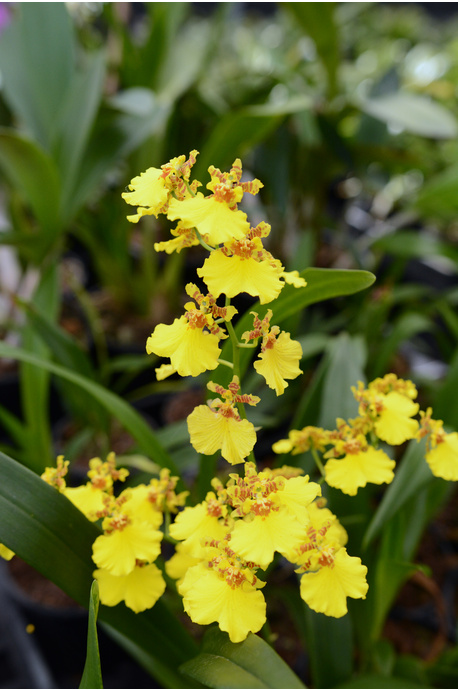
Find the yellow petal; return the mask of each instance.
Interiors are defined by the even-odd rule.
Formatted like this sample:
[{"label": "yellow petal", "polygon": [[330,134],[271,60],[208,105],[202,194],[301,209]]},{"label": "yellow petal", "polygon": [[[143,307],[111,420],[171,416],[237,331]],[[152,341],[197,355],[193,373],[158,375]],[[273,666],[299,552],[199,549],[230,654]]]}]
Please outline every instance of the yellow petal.
[{"label": "yellow petal", "polygon": [[223,457],[232,464],[241,463],[251,452],[256,442],[256,434],[253,424],[245,419],[237,419],[230,417],[226,417],[212,410],[207,405],[200,405],[188,416],[187,420],[192,446],[200,453],[211,455],[220,449]]},{"label": "yellow petal", "polygon": [[177,585],[181,583],[187,572],[191,567],[198,564],[201,559],[190,554],[188,547],[188,545],[183,542],[177,544],[175,553],[165,564],[165,568],[167,575],[173,579],[177,580]]},{"label": "yellow petal", "polygon": [[369,447],[367,451],[363,451],[353,454],[349,454],[341,459],[332,459],[327,462],[325,466],[325,475],[328,485],[339,489],[343,492],[349,495],[356,495],[358,488],[366,486],[367,482],[376,484],[389,483],[393,480],[394,476],[393,469],[396,463],[388,457],[384,451]]},{"label": "yellow petal", "polygon": [[15,554],[14,553],[14,552],[4,545],[0,543],[0,557],[8,561],[12,559]]},{"label": "yellow petal", "polygon": [[276,391],[276,395],[282,395],[288,384],[285,379],[293,379],[300,375],[302,371],[299,367],[299,363],[302,356],[302,350],[301,346],[297,341],[291,340],[289,332],[281,332],[272,347],[265,349],[259,356],[258,360],[254,363],[254,367],[258,373],[264,377],[268,386]]},{"label": "yellow petal", "polygon": [[245,581],[241,587],[232,588],[212,570],[208,569],[203,563],[189,569],[178,591],[183,595],[183,603],[185,610],[194,622],[203,625],[218,622],[220,629],[227,632],[232,642],[242,642],[250,632],[254,633],[260,630],[266,619],[266,606],[264,598],[260,591]]},{"label": "yellow petal", "polygon": [[306,530],[295,517],[290,514],[286,508],[281,507],[278,511],[273,510],[266,517],[256,516],[250,523],[240,519],[236,522],[231,535],[230,548],[245,560],[254,562],[264,569],[272,562],[276,550],[287,557],[291,552],[306,540]]},{"label": "yellow petal", "polygon": [[98,536],[93,545],[93,560],[99,568],[108,570],[114,575],[126,575],[134,569],[136,560],[154,561],[160,553],[160,542],[162,538],[162,532],[156,530],[145,522],[132,522],[121,530],[115,530],[109,534]]},{"label": "yellow petal", "polygon": [[444,440],[426,454],[426,459],[434,475],[449,481],[458,481],[458,433],[455,432],[445,435]]},{"label": "yellow petal", "polygon": [[190,555],[201,558],[205,552],[201,544],[202,540],[220,540],[224,538],[227,532],[227,527],[214,515],[208,513],[206,500],[202,503],[192,507],[187,507],[181,512],[177,516],[174,523],[170,526],[169,531],[172,538],[180,541],[184,541],[186,550]]},{"label": "yellow petal", "polygon": [[418,429],[418,421],[409,418],[418,413],[419,405],[400,393],[393,391],[384,396],[383,402],[384,408],[374,426],[376,433],[380,439],[392,445],[399,445],[414,437]]},{"label": "yellow petal", "polygon": [[154,563],[135,567],[128,575],[116,576],[104,569],[98,569],[93,573],[98,582],[101,603],[107,606],[114,606],[122,601],[136,613],[143,611],[152,607],[164,592],[166,585],[161,572]]},{"label": "yellow petal", "polygon": [[299,476],[288,479],[285,483],[283,490],[278,491],[276,495],[280,504],[285,505],[290,513],[296,517],[303,525],[307,525],[310,520],[308,511],[308,507],[317,496],[321,496],[321,488],[317,483],[309,482],[309,476],[301,477]]},{"label": "yellow petal", "polygon": [[235,239],[242,239],[250,229],[246,214],[239,210],[231,210],[228,205],[211,197],[204,198],[199,192],[195,197],[181,201],[174,199],[170,202],[167,217],[172,220],[180,219],[196,227],[199,232],[207,235],[209,244],[213,246]]},{"label": "yellow petal", "polygon": [[290,284],[297,288],[306,287],[307,283],[299,274],[300,273],[296,270],[287,272],[285,271],[282,272],[282,277],[286,283]]},{"label": "yellow petal", "polygon": [[238,256],[229,257],[217,250],[211,253],[204,263],[202,268],[197,270],[198,275],[205,281],[210,293],[217,297],[221,294],[232,297],[244,292],[259,298],[262,304],[270,302],[279,296],[284,284],[280,279],[280,271],[267,261],[258,262],[253,258],[242,258]]},{"label": "yellow petal", "polygon": [[106,494],[101,490],[94,487],[92,483],[90,483],[77,487],[66,487],[63,492],[68,499],[91,521],[96,521],[99,517],[97,513],[104,510],[105,505],[104,504],[103,499]]},{"label": "yellow petal", "polygon": [[123,505],[123,511],[128,511],[129,515],[135,516],[135,519],[146,522],[155,529],[159,528],[163,521],[163,515],[161,511],[155,508],[149,499],[149,487],[144,484],[141,484],[134,487],[130,487],[119,495],[127,500]]},{"label": "yellow petal", "polygon": [[[181,376],[197,376],[205,371],[215,369],[218,365],[218,361],[221,351],[218,344],[220,340],[216,335],[191,326],[184,315],[169,325],[159,324],[147,341],[146,349],[149,354],[153,353],[163,357],[170,357],[172,367]],[[167,368],[166,373],[171,371]]]},{"label": "yellow petal", "polygon": [[333,617],[340,618],[348,612],[346,598],[365,598],[368,588],[366,580],[367,568],[362,565],[359,558],[349,556],[343,547],[335,554],[333,566],[323,566],[316,572],[305,573],[301,578],[300,589],[301,596],[312,610]]},{"label": "yellow petal", "polygon": [[146,207],[137,209],[137,213],[141,215],[153,213],[157,218],[158,211],[166,203],[168,192],[164,185],[164,181],[161,176],[162,170],[154,168],[149,169],[132,179],[129,185],[130,192],[123,193],[122,198],[129,204],[140,207]]}]

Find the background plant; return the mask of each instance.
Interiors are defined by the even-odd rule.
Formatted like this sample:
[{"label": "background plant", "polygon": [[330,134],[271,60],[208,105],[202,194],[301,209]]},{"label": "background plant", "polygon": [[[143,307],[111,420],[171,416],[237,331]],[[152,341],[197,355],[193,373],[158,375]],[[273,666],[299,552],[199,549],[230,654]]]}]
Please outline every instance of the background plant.
[{"label": "background plant", "polygon": [[[393,370],[416,381],[423,402],[452,429],[458,424],[454,393],[458,379],[456,301],[456,58],[455,21],[437,24],[417,9],[345,4],[284,3],[269,17],[242,13],[238,4],[221,3],[213,15],[197,15],[187,3],[132,5],[126,17],[111,3],[69,16],[63,4],[17,5],[0,40],[2,86],[0,161],[5,177],[6,230],[1,234],[2,250],[11,250],[1,265],[3,357],[21,360],[19,406],[10,399],[2,406],[1,422],[8,434],[2,449],[39,472],[55,458],[48,398],[56,385],[65,415],[79,424],[80,435],[58,447],[70,458],[80,456],[82,445],[96,437],[101,456],[110,449],[114,417],[127,427],[135,440],[131,449],[173,468],[194,468],[183,421],[153,433],[137,411],[154,409],[157,392],[188,388],[188,382],[154,382],[153,376],[137,377],[147,366],[137,321],[125,323],[123,312],[145,315],[147,334],[166,316],[180,313],[183,255],[161,263],[151,249],[155,238],[165,239],[166,228],[146,218],[140,231],[130,231],[120,193],[137,172],[195,147],[202,151],[195,174],[203,177],[210,162],[224,169],[239,155],[265,185],[256,212],[275,227],[270,248],[288,268],[312,266],[371,270],[378,278],[374,289],[328,301],[302,302],[302,314],[282,303],[283,324],[302,343],[304,379],[290,383],[280,411],[267,390],[257,411],[266,445],[305,424],[332,425],[336,416],[356,415],[350,386]],[[365,648],[363,669],[427,684],[452,683],[454,647],[433,665],[398,657],[380,636],[388,609],[410,567],[423,526],[447,499],[442,483],[408,469],[416,465],[414,449],[407,450],[405,472],[389,487],[365,540],[379,582],[390,582],[390,595],[378,598],[372,623],[354,617],[336,626],[310,614],[297,622],[306,640],[315,685],[332,686],[348,680],[354,669],[354,649]],[[367,490],[353,501],[331,496],[357,550],[363,542],[363,523],[372,519],[379,496]],[[337,655],[312,645],[316,634],[348,639]],[[131,353],[112,359],[106,334],[131,343]],[[309,294],[319,296],[326,279],[317,269],[308,269]],[[88,327],[69,332],[68,313],[82,315]],[[399,537],[408,516],[418,514],[417,529]],[[202,470],[197,484],[203,496],[210,477]],[[297,460],[307,470],[312,460],[306,456]],[[281,605],[297,609],[287,596]],[[81,255],[89,261],[80,275]],[[55,268],[64,263],[66,280]],[[23,301],[11,301],[11,293],[19,293]],[[114,393],[135,401],[136,409]]]}]

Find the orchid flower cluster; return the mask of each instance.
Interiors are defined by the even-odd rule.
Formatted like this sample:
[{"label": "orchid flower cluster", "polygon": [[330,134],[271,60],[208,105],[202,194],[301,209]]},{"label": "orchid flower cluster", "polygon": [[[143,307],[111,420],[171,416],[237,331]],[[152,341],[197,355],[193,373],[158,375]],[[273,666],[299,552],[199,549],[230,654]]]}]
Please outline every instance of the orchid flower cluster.
[{"label": "orchid flower cluster", "polygon": [[[257,195],[262,185],[258,180],[242,181],[242,165],[237,158],[227,174],[210,165],[209,195],[198,192],[201,183],[190,176],[198,151],[192,151],[188,159],[181,155],[160,168],[151,168],[132,180],[123,198],[137,209],[128,219],[135,224],[145,215],[164,216],[177,223],[169,240],[155,243],[155,249],[169,254],[200,244],[208,254],[197,274],[203,284],[187,283],[184,313],[170,324],[158,324],[145,344],[148,353],[170,359],[155,370],[159,381],[173,374],[193,377],[228,365],[232,377],[227,387],[214,380],[206,385],[212,397],[189,414],[187,422],[192,447],[204,455],[220,454],[231,466],[243,464],[243,472],[230,472],[225,483],[215,476],[204,501],[194,506],[184,506],[189,492],[177,490],[179,480],[165,468],[148,483],[117,490],[115,484],[126,480],[129,471],[116,468],[114,453],[104,462],[96,457],[89,462],[88,482],[76,488],[66,485],[68,462],[60,455],[56,467],[47,469],[42,478],[62,493],[93,522],[98,521],[102,531],[93,544],[94,577],[98,580],[101,604],[112,607],[122,602],[137,613],[152,607],[165,591],[167,578],[174,579],[185,610],[195,624],[217,623],[235,643],[260,630],[266,622],[266,604],[262,590],[266,585],[265,572],[278,559],[300,576],[300,595],[312,610],[337,618],[347,614],[347,598],[364,599],[368,589],[365,565],[346,551],[347,533],[322,496],[322,482],[353,496],[365,483],[391,483],[395,464],[378,441],[396,446],[410,439],[428,437],[426,458],[434,474],[453,480],[458,480],[458,433],[446,434],[440,421],[432,419],[432,411],[421,412],[420,422],[413,418],[419,411],[414,384],[390,374],[353,390],[359,405],[359,417],[347,421],[338,419],[335,431],[306,426],[273,445],[274,453],[311,451],[323,476],[315,483],[299,467],[257,468],[253,453],[258,435],[244,408],[258,405],[260,398],[242,389],[240,358],[241,347],[258,353],[252,367],[280,397],[290,381],[300,375],[301,345],[274,323],[274,305],[261,315],[253,311],[252,328],[238,338],[232,321],[238,312],[230,300],[243,292],[258,298],[262,305],[273,303],[287,283],[300,289],[307,285],[297,271],[288,272],[263,244],[271,229],[264,221],[252,228],[239,205],[245,194]],[[164,540],[175,545],[175,553],[164,564],[160,547]],[[222,340],[232,341],[232,361],[222,360]]]},{"label": "orchid flower cluster", "polygon": [[[327,484],[351,496],[368,483],[380,484],[391,483],[394,477],[395,462],[380,445],[380,442],[393,446],[399,446],[409,440],[426,438],[426,448],[425,459],[434,475],[449,481],[458,481],[458,432],[446,433],[442,421],[432,419],[432,409],[420,410],[418,403],[414,402],[418,394],[415,386],[411,381],[398,378],[395,374],[391,373],[373,381],[365,388],[363,383],[359,382],[357,388],[353,387],[352,391],[359,404],[359,416],[349,420],[337,419],[336,430],[326,430],[308,425],[301,430],[291,430],[287,439],[283,439],[274,444],[273,451],[279,454],[291,453],[295,455],[310,450]],[[323,467],[322,458],[327,460]],[[414,418],[419,413],[420,420]]]}]

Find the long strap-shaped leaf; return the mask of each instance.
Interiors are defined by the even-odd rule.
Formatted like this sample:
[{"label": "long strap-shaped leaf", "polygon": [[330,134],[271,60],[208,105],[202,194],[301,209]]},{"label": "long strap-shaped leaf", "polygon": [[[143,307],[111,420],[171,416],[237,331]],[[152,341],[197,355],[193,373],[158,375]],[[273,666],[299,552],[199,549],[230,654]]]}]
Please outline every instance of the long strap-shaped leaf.
[{"label": "long strap-shaped leaf", "polygon": [[[239,319],[236,326],[236,332],[239,338],[246,331],[251,330],[253,323],[252,311],[256,312],[261,320],[266,315],[268,308],[273,311],[272,325],[279,325],[290,316],[304,309],[309,305],[340,296],[351,295],[369,287],[375,281],[375,276],[368,271],[358,270],[307,268],[299,274],[307,281],[307,287],[295,288],[289,284],[285,286],[277,299],[263,306],[258,302]],[[224,385],[228,384],[232,376],[225,367],[219,367],[217,375],[213,375],[213,379]],[[240,354],[241,370],[243,374],[253,354],[252,350],[242,349]],[[227,339],[222,351],[221,358],[226,360],[231,358],[230,351],[233,344]]]},{"label": "long strap-shaped leaf", "polygon": [[[61,588],[82,606],[87,607],[93,578],[92,543],[100,533],[98,527],[89,521],[69,500],[22,465],[0,452],[0,541]],[[178,666],[196,654],[196,646],[193,640],[159,600],[152,610],[137,615],[121,604],[113,608],[100,607],[99,619],[117,630],[150,659],[158,679],[167,687],[186,687],[176,671]]]},{"label": "long strap-shaped leaf", "polygon": [[183,665],[181,670],[187,675],[207,687],[212,688],[306,688],[300,680],[269,644],[258,636],[250,633],[244,641],[239,643],[232,643],[227,634],[222,631],[215,625],[207,631],[204,637],[201,653],[196,657]]},{"label": "long strap-shaped leaf", "polygon": [[94,580],[91,587],[89,602],[89,615],[88,632],[86,661],[82,677],[79,688],[103,688],[97,631],[97,618],[99,607],[99,592],[97,580]]},{"label": "long strap-shaped leaf", "polygon": [[160,466],[169,468],[174,472],[178,472],[172,460],[157,439],[150,427],[131,405],[127,404],[124,400],[99,384],[71,370],[40,358],[20,348],[14,348],[0,341],[0,356],[28,362],[46,370],[76,384],[88,392],[119,420],[122,425],[129,431],[138,443],[143,453],[149,456]]}]

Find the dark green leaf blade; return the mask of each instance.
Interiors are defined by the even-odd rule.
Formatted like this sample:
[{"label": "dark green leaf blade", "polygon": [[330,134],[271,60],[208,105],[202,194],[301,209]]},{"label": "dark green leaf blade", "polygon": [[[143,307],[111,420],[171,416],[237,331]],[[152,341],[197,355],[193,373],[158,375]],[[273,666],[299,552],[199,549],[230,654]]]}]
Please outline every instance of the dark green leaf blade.
[{"label": "dark green leaf blade", "polygon": [[399,677],[378,675],[376,674],[368,674],[366,675],[362,675],[347,683],[337,686],[340,688],[360,688],[365,690],[368,688],[392,688],[396,689],[407,688],[418,688],[426,687],[407,679]]},{"label": "dark green leaf blade", "polygon": [[180,668],[183,672],[207,686],[214,688],[286,688],[301,688],[305,687],[289,667],[266,642],[256,635],[250,633],[244,642],[232,643],[227,634],[223,632],[217,627],[212,627],[205,635],[201,654]]},{"label": "dark green leaf blade", "polygon": [[362,545],[366,549],[373,540],[404,505],[408,501],[426,486],[433,481],[434,477],[424,458],[425,454],[425,442],[419,442],[411,441],[400,465],[396,470],[395,478],[386,491],[367,529]]},{"label": "dark green leaf blade", "polygon": [[19,348],[14,348],[0,341],[0,355],[31,363],[78,385],[88,392],[119,420],[124,427],[129,431],[136,440],[144,453],[149,456],[161,466],[170,468],[173,472],[177,471],[171,458],[158,441],[154,433],[150,427],[131,405],[102,386],[68,369],[35,356]]},{"label": "dark green leaf blade", "polygon": [[70,16],[64,3],[41,2],[43,3],[23,3],[16,8],[18,11],[13,21],[2,33],[0,40],[0,59],[2,66],[2,77],[6,97],[16,114],[35,138],[49,150],[56,132],[56,115],[59,111],[74,71],[75,48],[74,33]]},{"label": "dark green leaf blade", "polygon": [[97,618],[99,607],[99,592],[97,580],[94,580],[91,587],[89,602],[89,615],[86,662],[79,688],[103,688],[97,632]]},{"label": "dark green leaf blade", "polygon": [[[236,332],[239,339],[244,332],[252,328],[253,320],[252,311],[256,311],[261,319],[266,315],[268,309],[273,310],[272,324],[280,325],[290,316],[312,304],[336,297],[353,294],[369,287],[375,280],[375,276],[370,272],[359,270],[308,268],[299,273],[307,282],[306,287],[296,288],[290,285],[285,286],[277,299],[263,306],[258,302],[241,317],[236,326]],[[240,355],[242,375],[252,356],[252,350],[242,349]],[[231,377],[226,367],[219,367],[218,372],[218,382],[222,384],[229,382]],[[228,340],[223,347],[221,358],[231,360],[232,343]]]},{"label": "dark green leaf blade", "polygon": [[[92,544],[100,533],[98,527],[89,521],[68,499],[42,480],[35,474],[0,451],[0,541],[62,589],[82,606],[87,607],[93,577]],[[178,665],[191,658],[197,651],[194,641],[162,602],[158,601],[152,609],[138,615],[121,604],[115,607],[100,607],[99,619],[116,629],[119,633],[150,658],[150,667],[154,667],[157,680],[162,681],[169,687],[184,687],[183,678],[175,671]]]},{"label": "dark green leaf blade", "polygon": [[3,126],[0,130],[0,165],[12,185],[21,192],[25,201],[30,205],[40,224],[42,233],[51,239],[59,229],[59,210],[60,184],[56,166],[51,158],[35,143],[29,139]]}]

